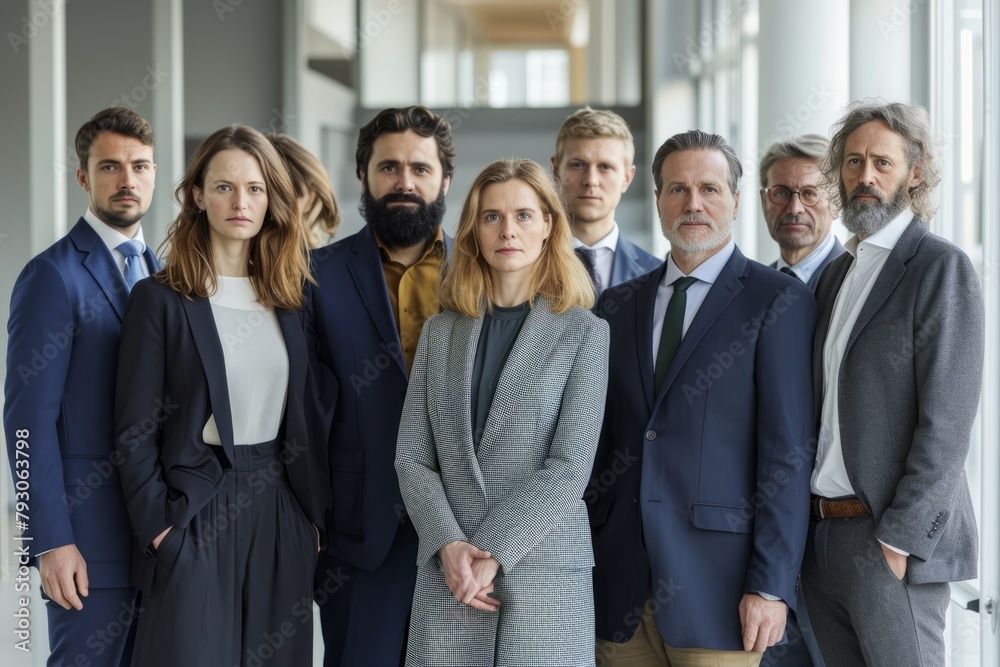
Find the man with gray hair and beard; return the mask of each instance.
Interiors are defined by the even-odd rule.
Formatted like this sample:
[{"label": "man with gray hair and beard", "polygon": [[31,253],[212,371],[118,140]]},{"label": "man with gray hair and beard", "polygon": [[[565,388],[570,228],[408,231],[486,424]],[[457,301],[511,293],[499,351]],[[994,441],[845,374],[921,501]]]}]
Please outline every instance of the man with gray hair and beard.
[{"label": "man with gray hair and beard", "polygon": [[984,340],[984,312],[979,282],[970,260],[959,248],[928,231],[927,223],[936,212],[935,189],[940,179],[929,121],[924,108],[902,104],[859,103],[837,124],[824,167],[831,182],[838,183],[843,225],[854,234],[844,254],[829,265],[817,288],[818,317],[813,354],[814,382],[819,439],[813,475],[810,530],[801,581],[817,639],[828,667],[867,665],[944,665],[945,612],[950,598],[949,582],[975,578],[977,565],[977,530],[964,466],[980,391]]}]

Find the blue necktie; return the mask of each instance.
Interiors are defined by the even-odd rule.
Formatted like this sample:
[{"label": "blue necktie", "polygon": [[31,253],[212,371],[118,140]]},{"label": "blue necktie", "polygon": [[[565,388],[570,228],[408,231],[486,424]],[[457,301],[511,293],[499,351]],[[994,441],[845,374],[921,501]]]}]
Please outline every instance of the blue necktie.
[{"label": "blue necktie", "polygon": [[137,282],[146,276],[142,266],[143,258],[142,254],[145,248],[142,242],[132,239],[121,243],[115,248],[124,255],[125,259],[124,269],[123,273],[127,285],[130,291]]}]

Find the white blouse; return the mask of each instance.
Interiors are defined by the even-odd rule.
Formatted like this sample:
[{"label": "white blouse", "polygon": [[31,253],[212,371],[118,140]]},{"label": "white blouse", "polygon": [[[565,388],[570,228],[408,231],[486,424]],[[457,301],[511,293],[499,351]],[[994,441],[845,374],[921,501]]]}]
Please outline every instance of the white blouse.
[{"label": "white blouse", "polygon": [[[239,445],[250,445],[268,441],[277,437],[284,414],[289,376],[288,358],[283,336],[274,311],[263,307],[257,302],[248,278],[217,276],[218,286],[216,293],[209,298],[224,356],[233,428],[234,444]],[[211,415],[203,430],[204,441],[211,445],[222,445],[214,415]]]}]

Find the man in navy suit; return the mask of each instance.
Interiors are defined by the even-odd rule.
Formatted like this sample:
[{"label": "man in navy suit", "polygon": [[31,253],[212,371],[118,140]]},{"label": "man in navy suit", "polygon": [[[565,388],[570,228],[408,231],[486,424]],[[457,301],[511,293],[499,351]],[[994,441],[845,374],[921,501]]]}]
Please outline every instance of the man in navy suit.
[{"label": "man in navy suit", "polygon": [[455,164],[450,123],[421,106],[383,110],[360,130],[356,156],[357,173],[362,185],[362,212],[368,224],[358,233],[312,253],[316,281],[307,298],[307,333],[316,362],[331,368],[340,387],[329,445],[333,505],[328,513],[329,547],[319,560],[316,576],[316,598],[319,603],[325,647],[325,667],[395,665],[401,661],[416,575],[417,535],[405,513],[394,464],[398,428],[411,365],[424,320],[441,309],[434,289],[451,241],[441,231],[446,195]]},{"label": "man in navy suit", "polygon": [[742,166],[724,138],[694,130],[670,138],[657,151],[653,165],[657,210],[672,251],[659,269],[603,294],[597,312],[608,320],[611,332],[608,401],[592,479],[585,496],[590,509],[595,553],[595,611],[599,665],[757,665],[765,648],[782,640],[788,608],[795,608],[795,585],[805,545],[808,517],[809,474],[813,457],[810,349],[815,317],[814,297],[802,282],[747,259],[732,242],[731,224],[737,217]]},{"label": "man in navy suit", "polygon": [[[846,250],[831,230],[838,211],[830,198],[830,185],[822,170],[822,162],[829,146],[829,139],[819,134],[808,134],[772,143],[760,161],[761,205],[770,236],[779,244],[780,258],[770,266],[802,281],[814,292],[825,267]],[[788,613],[788,644],[768,651],[764,664],[794,667],[823,667],[824,663],[815,639],[800,589],[796,611]]]},{"label": "man in navy suit", "polygon": [[660,265],[661,261],[624,238],[615,219],[615,213],[622,196],[627,190],[635,174],[633,137],[625,120],[613,112],[585,107],[565,118],[557,136],[555,154],[551,159],[552,174],[567,204],[573,231],[574,248],[590,274],[598,292],[653,270]]},{"label": "man in navy suit", "polygon": [[4,424],[9,456],[16,482],[27,481],[27,488],[17,487],[17,501],[25,502],[24,543],[36,561],[47,606],[50,650],[49,665],[128,665],[131,659],[130,628],[135,609],[135,591],[129,584],[130,528],[114,458],[114,397],[120,326],[131,285],[161,267],[144,243],[140,221],[150,207],[154,188],[153,133],[148,122],[129,108],[117,107],[99,112],[79,129],[75,143],[80,165],[76,172],[79,183],[88,196],[88,209],[66,236],[31,260],[20,274],[13,289],[9,319]]},{"label": "man in navy suit", "polygon": [[814,293],[820,276],[827,265],[846,250],[832,232],[832,223],[838,212],[830,199],[830,185],[821,169],[830,141],[821,135],[808,134],[772,144],[760,161],[761,205],[770,235],[780,246],[780,258],[770,266],[805,282]]}]

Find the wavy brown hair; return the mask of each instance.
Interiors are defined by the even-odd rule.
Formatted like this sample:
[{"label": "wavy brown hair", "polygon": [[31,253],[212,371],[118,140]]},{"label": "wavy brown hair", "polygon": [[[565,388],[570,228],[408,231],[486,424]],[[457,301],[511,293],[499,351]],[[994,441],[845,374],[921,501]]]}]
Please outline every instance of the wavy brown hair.
[{"label": "wavy brown hair", "polygon": [[258,303],[267,308],[295,309],[303,306],[303,287],[306,280],[310,280],[305,231],[300,221],[294,188],[282,158],[264,135],[249,126],[236,124],[220,129],[203,141],[175,192],[181,211],[169,227],[164,245],[169,249],[164,268],[155,278],[189,299],[209,297],[217,288],[216,271],[211,244],[207,213],[200,212],[194,197],[194,187],[204,190],[204,178],[210,161],[220,151],[231,149],[241,150],[255,157],[261,166],[268,198],[268,207],[261,230],[250,241],[248,275]]},{"label": "wavy brown hair", "polygon": [[312,203],[308,210],[303,210],[301,214],[309,245],[314,248],[325,245],[327,241],[322,235],[331,236],[335,233],[342,220],[341,212],[335,198],[329,176],[321,161],[290,135],[282,133],[273,133],[266,135],[284,160],[295,189],[297,198],[312,196]]},{"label": "wavy brown hair", "polygon": [[529,303],[537,296],[545,297],[550,311],[560,314],[575,306],[591,309],[595,302],[594,288],[589,276],[573,250],[571,231],[562,202],[547,174],[538,163],[527,159],[515,158],[494,162],[485,167],[475,180],[465,201],[460,217],[451,255],[441,278],[438,291],[442,307],[473,317],[478,317],[481,305],[490,311],[494,298],[490,271],[479,244],[477,224],[480,213],[482,192],[489,185],[519,180],[530,186],[538,198],[541,211],[551,222],[549,237],[543,242],[542,251],[531,272]]}]

